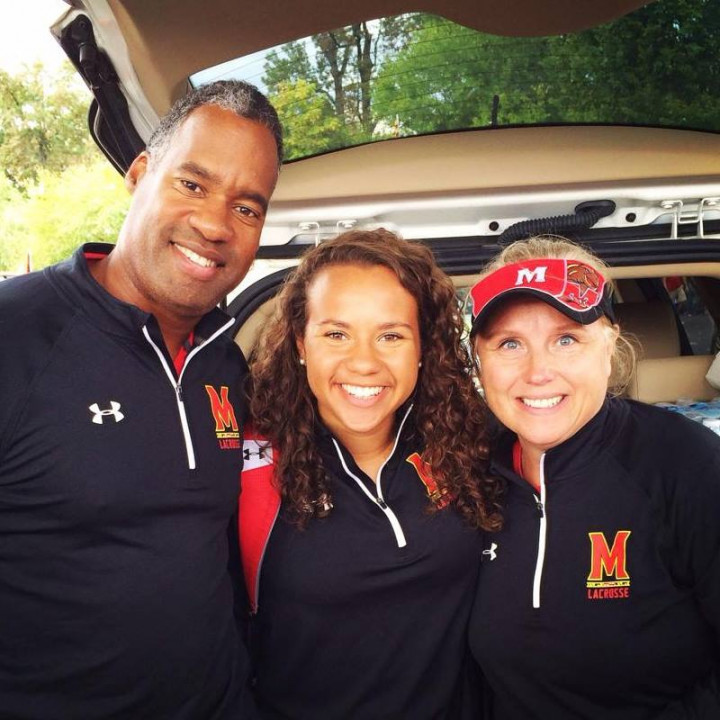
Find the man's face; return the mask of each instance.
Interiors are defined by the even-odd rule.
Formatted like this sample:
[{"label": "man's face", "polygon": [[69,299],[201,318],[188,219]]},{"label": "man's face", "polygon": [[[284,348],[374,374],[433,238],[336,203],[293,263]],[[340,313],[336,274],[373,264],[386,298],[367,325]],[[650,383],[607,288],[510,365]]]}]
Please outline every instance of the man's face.
[{"label": "man's face", "polygon": [[184,323],[196,321],[207,312],[244,277],[254,259],[269,200],[277,179],[278,158],[276,143],[267,127],[210,104],[193,111],[176,131],[158,159],[142,153],[130,167],[125,180],[133,198],[113,259],[109,290],[118,297],[158,316],[163,321]]}]

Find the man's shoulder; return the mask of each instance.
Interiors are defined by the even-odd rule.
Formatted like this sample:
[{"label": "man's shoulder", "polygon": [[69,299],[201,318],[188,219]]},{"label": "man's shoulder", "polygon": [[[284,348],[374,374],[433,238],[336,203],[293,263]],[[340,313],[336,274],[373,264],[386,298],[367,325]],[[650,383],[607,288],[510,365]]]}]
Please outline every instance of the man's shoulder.
[{"label": "man's shoulder", "polygon": [[78,308],[60,293],[52,281],[53,267],[41,271],[13,278],[0,283],[0,371],[8,387],[16,383],[27,382],[37,368],[45,364],[49,354],[59,338],[77,315]]},{"label": "man's shoulder", "polygon": [[0,283],[0,332],[18,334],[22,336],[33,335],[42,327],[44,321],[61,317],[71,317],[77,310],[59,291],[52,279],[53,274],[57,272],[57,265],[43,270],[8,279]]},{"label": "man's shoulder", "polygon": [[27,274],[15,276],[7,279],[0,283],[0,307],[3,311],[3,320],[7,319],[4,313],[5,309],[21,309],[31,304],[37,296],[48,292],[51,288],[46,271],[38,271]]}]

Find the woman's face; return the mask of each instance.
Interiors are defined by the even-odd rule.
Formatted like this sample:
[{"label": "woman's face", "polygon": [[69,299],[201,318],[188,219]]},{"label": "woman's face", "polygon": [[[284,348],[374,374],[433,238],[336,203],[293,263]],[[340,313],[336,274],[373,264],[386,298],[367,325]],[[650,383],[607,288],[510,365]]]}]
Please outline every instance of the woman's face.
[{"label": "woman's face", "polygon": [[322,270],[310,284],[307,295],[307,323],[304,336],[298,343],[298,352],[305,361],[309,386],[316,398],[320,415],[326,426],[352,450],[354,443],[374,438],[382,445],[392,436],[395,412],[411,395],[417,382],[421,345],[417,303],[391,270],[381,266],[337,265]]},{"label": "woman's face", "polygon": [[509,301],[490,317],[481,335],[476,336],[475,347],[481,366],[481,377],[489,407],[502,423],[517,434],[523,446],[542,452],[559,444],[572,436],[600,410],[607,392],[616,332],[603,318],[589,325],[580,325],[542,301],[526,298]]}]

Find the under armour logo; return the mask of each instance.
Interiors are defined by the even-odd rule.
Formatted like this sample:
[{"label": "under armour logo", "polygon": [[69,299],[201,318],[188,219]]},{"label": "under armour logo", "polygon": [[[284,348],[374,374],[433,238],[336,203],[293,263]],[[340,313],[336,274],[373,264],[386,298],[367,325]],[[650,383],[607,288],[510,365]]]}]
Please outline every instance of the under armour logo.
[{"label": "under armour logo", "polygon": [[247,448],[243,450],[243,456],[245,461],[249,461],[252,456],[256,456],[260,461],[266,457],[266,448],[260,448],[256,450],[252,450]]},{"label": "under armour logo", "polygon": [[493,542],[490,547],[490,548],[482,551],[482,556],[488,556],[490,561],[496,560],[497,555],[496,551],[499,545]]},{"label": "under armour logo", "polygon": [[247,471],[259,467],[272,464],[273,456],[272,448],[267,441],[263,441],[259,442],[253,439],[245,439],[243,445],[243,456],[244,462],[243,467],[243,471]]},{"label": "under armour logo", "polygon": [[121,403],[114,401],[110,401],[110,409],[101,409],[97,403],[90,404],[89,409],[93,414],[92,422],[96,424],[103,424],[104,420],[104,417],[111,416],[114,418],[116,423],[122,421],[124,418],[124,414],[120,412]]}]

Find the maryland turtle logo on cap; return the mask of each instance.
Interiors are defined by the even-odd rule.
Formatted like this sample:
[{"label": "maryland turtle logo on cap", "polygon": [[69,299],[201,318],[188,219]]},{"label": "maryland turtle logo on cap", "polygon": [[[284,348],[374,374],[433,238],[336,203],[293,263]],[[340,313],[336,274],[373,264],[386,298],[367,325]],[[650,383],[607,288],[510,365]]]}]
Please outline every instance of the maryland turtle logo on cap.
[{"label": "maryland turtle logo on cap", "polygon": [[598,272],[593,268],[583,263],[569,261],[567,265],[566,275],[568,282],[578,290],[574,293],[570,287],[567,293],[568,299],[574,300],[577,304],[584,308],[593,307],[599,303],[601,294],[604,286],[604,280]]}]

